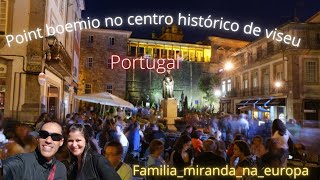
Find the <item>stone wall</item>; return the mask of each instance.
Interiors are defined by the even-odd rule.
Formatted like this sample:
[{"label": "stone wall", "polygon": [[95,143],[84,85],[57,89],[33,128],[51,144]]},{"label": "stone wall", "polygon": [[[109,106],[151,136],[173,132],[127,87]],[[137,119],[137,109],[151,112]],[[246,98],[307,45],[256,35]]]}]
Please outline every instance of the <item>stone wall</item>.
[{"label": "stone wall", "polygon": [[[111,59],[111,55],[118,55],[123,59],[126,55],[127,49],[128,33],[130,33],[126,31],[120,32],[115,33],[115,31],[103,29],[97,30],[88,30],[82,31],[81,46],[81,53],[79,65],[79,90],[78,94],[84,94],[85,90],[85,84],[92,84],[92,93],[106,92],[106,85],[111,84],[113,88],[113,94],[121,98],[125,98],[126,90],[126,71],[119,64],[115,65],[113,69],[108,68],[108,59]],[[93,57],[93,66],[89,69],[86,64],[88,57]],[[114,45],[111,46],[109,43],[109,37],[114,37]],[[89,35],[93,35],[93,43],[88,43],[88,39]]]}]

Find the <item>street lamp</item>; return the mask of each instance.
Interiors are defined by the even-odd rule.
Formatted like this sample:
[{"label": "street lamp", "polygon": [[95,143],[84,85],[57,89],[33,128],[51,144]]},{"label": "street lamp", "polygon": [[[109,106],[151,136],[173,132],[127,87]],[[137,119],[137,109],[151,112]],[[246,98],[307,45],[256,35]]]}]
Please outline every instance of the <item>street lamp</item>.
[{"label": "street lamp", "polygon": [[217,97],[221,97],[222,93],[221,90],[217,89],[215,90],[214,91],[214,95]]},{"label": "street lamp", "polygon": [[226,62],[224,66],[224,70],[229,71],[229,70],[233,69],[234,66],[233,65],[231,62]]},{"label": "street lamp", "polygon": [[280,81],[276,81],[275,84],[274,84],[276,88],[280,88],[282,86],[282,82]]}]

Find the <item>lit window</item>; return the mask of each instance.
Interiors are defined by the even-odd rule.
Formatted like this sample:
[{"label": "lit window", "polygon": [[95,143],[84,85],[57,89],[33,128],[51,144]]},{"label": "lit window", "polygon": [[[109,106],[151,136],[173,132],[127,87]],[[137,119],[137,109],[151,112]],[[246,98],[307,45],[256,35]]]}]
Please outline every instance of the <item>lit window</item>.
[{"label": "lit window", "polygon": [[258,85],[258,73],[256,72],[254,72],[253,79],[253,86],[255,89]]},{"label": "lit window", "polygon": [[7,0],[1,0],[0,3],[0,35],[6,35],[7,19]]},{"label": "lit window", "polygon": [[85,94],[90,94],[92,91],[92,85],[90,84],[85,84]]},{"label": "lit window", "polygon": [[107,84],[106,87],[106,92],[111,93],[112,95],[113,91],[113,87],[112,84]]},{"label": "lit window", "polygon": [[226,81],[222,81],[222,96],[225,96],[226,92]]},{"label": "lit window", "polygon": [[87,59],[86,66],[88,68],[92,68],[93,66],[93,59],[94,58],[90,57]]},{"label": "lit window", "polygon": [[227,91],[230,92],[232,87],[231,86],[231,80],[230,78],[227,82]]}]

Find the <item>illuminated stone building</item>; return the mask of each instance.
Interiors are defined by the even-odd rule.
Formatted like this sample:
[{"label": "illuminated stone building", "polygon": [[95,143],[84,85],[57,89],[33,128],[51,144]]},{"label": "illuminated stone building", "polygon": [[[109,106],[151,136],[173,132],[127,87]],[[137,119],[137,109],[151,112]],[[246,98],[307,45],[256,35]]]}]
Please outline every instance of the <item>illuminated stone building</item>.
[{"label": "illuminated stone building", "polygon": [[[42,112],[47,112],[59,119],[63,119],[66,114],[75,110],[73,97],[75,94],[78,81],[78,58],[80,55],[80,31],[66,33],[56,34],[57,43],[53,46],[49,56],[49,51],[48,41],[46,41],[45,24],[52,27],[81,19],[81,13],[84,8],[84,0],[53,0],[49,1],[37,0],[30,1],[20,0],[0,0],[0,6],[1,7],[0,16],[1,19],[0,28],[0,108],[4,113],[4,117],[16,120],[32,122],[36,120]],[[35,29],[40,28],[42,37],[34,38],[30,41],[25,40],[20,43],[12,42],[10,48],[5,39],[5,35],[17,35],[37,30]],[[38,76],[40,72],[45,72],[46,80],[41,87],[38,81]]]},{"label": "illuminated stone building", "polygon": [[275,41],[271,38],[261,38],[249,44],[240,50],[233,53],[229,58],[234,64],[234,69],[228,72],[223,72],[222,87],[221,110],[225,112],[237,113],[244,112],[249,114],[249,117],[260,118],[258,119],[267,118],[273,119],[278,118],[289,119],[294,118],[298,120],[320,120],[320,96],[319,92],[320,86],[320,28],[319,13],[303,23],[298,23],[294,22],[286,24],[278,28],[279,31],[297,38],[302,38],[299,47],[296,47]]},{"label": "illuminated stone building", "polygon": [[126,91],[126,71],[120,65],[116,65],[113,70],[111,67],[111,55],[117,55],[121,57],[121,59],[125,58],[127,54],[127,43],[130,36],[131,32],[127,31],[104,29],[90,29],[86,30],[82,30],[81,49],[81,55],[79,67],[79,77],[80,81],[79,86],[79,94],[92,93],[104,92],[108,92],[125,99]]},{"label": "illuminated stone building", "polygon": [[[206,43],[188,43],[182,42],[183,34],[181,28],[173,25],[172,27],[165,27],[162,34],[158,37],[153,33],[153,39],[148,39],[130,38],[131,32],[119,30],[101,29],[90,29],[82,31],[80,70],[79,78],[81,82],[79,85],[79,94],[100,92],[105,91],[110,92],[122,98],[127,99],[135,105],[148,102],[159,104],[162,97],[162,82],[164,75],[152,70],[142,69],[138,68],[125,70],[119,63],[115,65],[114,69],[111,69],[111,55],[119,55],[121,59],[126,58],[130,59],[139,58],[150,59],[149,63],[161,58],[166,59],[173,58],[175,62],[179,61],[179,69],[174,69],[171,71],[174,81],[174,96],[179,102],[181,99],[181,95],[187,96],[189,105],[202,107],[206,102],[204,95],[198,88],[198,81],[203,74],[214,73],[218,70],[219,64],[214,54],[222,54],[226,56],[244,46],[248,42],[216,37],[209,37]],[[214,106],[218,111],[218,103]],[[214,39],[214,42],[209,41]]]}]

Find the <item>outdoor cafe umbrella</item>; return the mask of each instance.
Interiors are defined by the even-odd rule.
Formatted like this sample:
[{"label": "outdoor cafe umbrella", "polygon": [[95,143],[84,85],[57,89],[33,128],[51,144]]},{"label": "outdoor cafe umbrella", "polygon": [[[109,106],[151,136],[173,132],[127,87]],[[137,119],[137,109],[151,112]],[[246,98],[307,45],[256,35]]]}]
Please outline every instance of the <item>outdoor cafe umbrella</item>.
[{"label": "outdoor cafe umbrella", "polygon": [[83,95],[75,96],[76,99],[88,102],[95,103],[103,105],[113,106],[117,106],[131,108],[135,107],[131,104],[131,103],[120,98],[110,93],[106,92],[102,92],[100,93],[85,94]]}]

